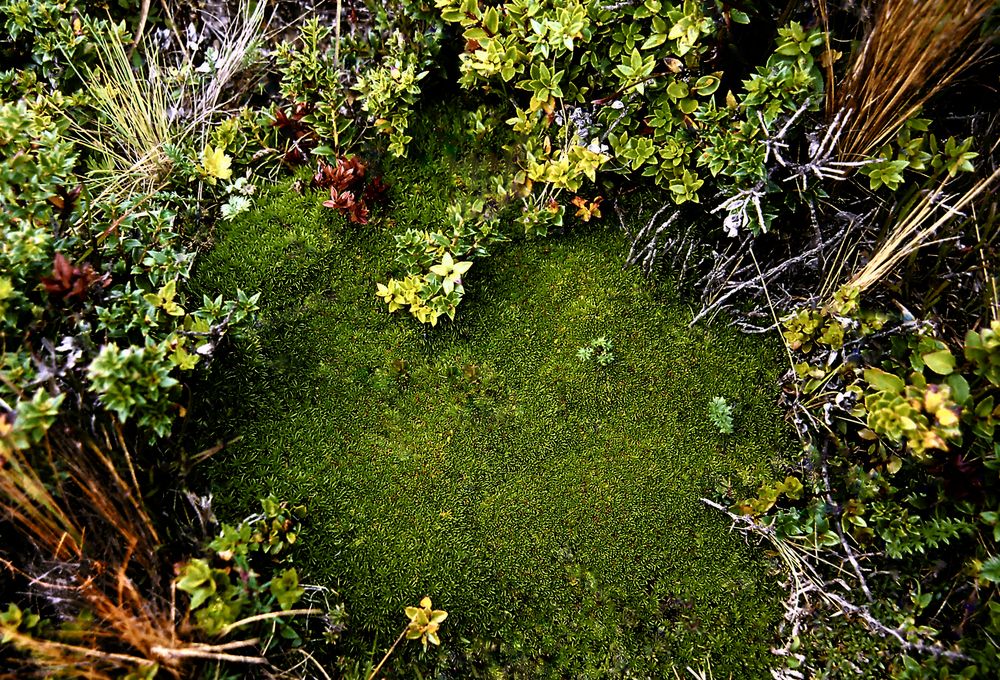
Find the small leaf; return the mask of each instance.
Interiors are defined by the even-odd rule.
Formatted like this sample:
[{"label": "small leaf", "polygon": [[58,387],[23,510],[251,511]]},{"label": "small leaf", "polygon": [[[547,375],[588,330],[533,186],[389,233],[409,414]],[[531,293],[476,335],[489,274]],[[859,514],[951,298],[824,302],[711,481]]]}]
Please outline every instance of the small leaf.
[{"label": "small leaf", "polygon": [[897,393],[901,392],[905,386],[905,382],[899,377],[876,368],[867,368],[864,372],[864,380],[876,390]]},{"label": "small leaf", "polygon": [[296,569],[290,568],[283,571],[279,577],[272,580],[269,588],[271,593],[276,599],[281,609],[286,611],[292,608],[305,592],[300,586]]},{"label": "small leaf", "polygon": [[699,78],[695,84],[694,89],[699,95],[706,96],[713,94],[718,88],[721,81],[716,75],[706,75]]},{"label": "small leaf", "polygon": [[922,357],[927,367],[936,373],[947,376],[954,372],[956,361],[954,356],[949,350],[945,349],[939,351],[923,354]]},{"label": "small leaf", "polygon": [[1000,556],[994,556],[984,562],[983,563],[979,574],[980,578],[992,583],[996,583],[1000,582]]},{"label": "small leaf", "polygon": [[742,11],[735,9],[730,9],[729,13],[731,18],[734,23],[741,24],[745,25],[751,23],[748,15]]},{"label": "small leaf", "polygon": [[801,499],[804,488],[800,480],[792,476],[787,476],[781,485],[782,489],[787,497],[792,500],[797,500]]},{"label": "small leaf", "polygon": [[964,405],[968,401],[970,394],[970,387],[968,382],[962,374],[958,373],[952,373],[944,382],[950,387],[953,401],[960,406]]},{"label": "small leaf", "polygon": [[685,114],[691,114],[698,109],[698,100],[687,98],[683,99],[679,102],[679,109]]},{"label": "small leaf", "polygon": [[679,81],[675,81],[668,86],[667,91],[668,96],[674,99],[682,99],[688,95],[688,86],[683,82]]},{"label": "small leaf", "polygon": [[643,50],[655,48],[663,44],[667,39],[667,35],[664,33],[653,33],[643,43],[641,47]]},{"label": "small leaf", "polygon": [[994,401],[993,395],[989,395],[978,403],[975,409],[975,415],[979,418],[986,418],[992,413]]},{"label": "small leaf", "polygon": [[485,28],[491,35],[495,35],[499,29],[499,21],[500,19],[498,10],[495,7],[491,7],[484,13],[483,24]]},{"label": "small leaf", "polygon": [[886,465],[886,469],[891,475],[895,475],[902,467],[902,460],[898,456],[892,455]]}]

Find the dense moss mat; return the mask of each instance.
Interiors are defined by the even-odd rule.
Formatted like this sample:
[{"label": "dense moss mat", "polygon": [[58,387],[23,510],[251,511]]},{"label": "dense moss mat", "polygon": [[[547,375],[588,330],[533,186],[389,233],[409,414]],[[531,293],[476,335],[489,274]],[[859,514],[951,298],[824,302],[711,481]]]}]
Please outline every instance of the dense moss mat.
[{"label": "dense moss mat", "polygon": [[[368,655],[374,634],[384,647],[406,622],[401,609],[428,593],[449,614],[437,663],[471,673],[474,666],[498,666],[513,677],[607,677],[629,669],[658,677],[710,657],[717,677],[767,677],[780,596],[763,557],[698,500],[725,479],[747,488],[770,476],[766,461],[789,444],[774,398],[779,348],[722,327],[688,329],[689,311],[666,284],[653,284],[622,268],[623,237],[605,225],[538,241],[514,243],[472,267],[458,321],[431,330],[400,314],[388,315],[373,293],[393,269],[392,235],[406,226],[438,224],[458,174],[469,173],[460,142],[438,143],[442,132],[425,128],[407,160],[386,169],[394,203],[367,226],[351,225],[321,207],[317,192],[298,194],[286,183],[261,200],[255,213],[220,227],[215,248],[201,259],[197,280],[206,292],[261,291],[261,323],[218,362],[198,397],[205,437],[242,435],[243,440],[220,455],[206,472],[222,513],[234,519],[254,510],[256,498],[269,493],[308,504],[311,517],[298,555],[308,580],[335,587],[346,601],[352,632],[340,648]],[[718,394],[736,405],[736,434],[718,435],[706,418],[708,401]],[[575,351],[599,335],[613,340],[615,362],[606,368],[580,362]],[[400,666],[417,654],[413,644],[399,655]]]}]

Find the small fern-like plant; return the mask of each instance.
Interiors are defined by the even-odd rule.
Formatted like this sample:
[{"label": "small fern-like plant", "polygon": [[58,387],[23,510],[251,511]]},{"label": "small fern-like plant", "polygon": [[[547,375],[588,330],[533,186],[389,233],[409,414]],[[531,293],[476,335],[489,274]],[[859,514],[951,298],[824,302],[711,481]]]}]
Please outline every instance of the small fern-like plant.
[{"label": "small fern-like plant", "polygon": [[728,404],[725,398],[716,396],[711,400],[708,411],[709,419],[722,435],[728,435],[733,433],[733,410],[732,406]]},{"label": "small fern-like plant", "polygon": [[614,361],[615,357],[612,351],[612,341],[603,336],[590,341],[586,346],[577,349],[576,357],[582,362],[586,363],[594,359],[600,366],[605,367],[609,365]]}]

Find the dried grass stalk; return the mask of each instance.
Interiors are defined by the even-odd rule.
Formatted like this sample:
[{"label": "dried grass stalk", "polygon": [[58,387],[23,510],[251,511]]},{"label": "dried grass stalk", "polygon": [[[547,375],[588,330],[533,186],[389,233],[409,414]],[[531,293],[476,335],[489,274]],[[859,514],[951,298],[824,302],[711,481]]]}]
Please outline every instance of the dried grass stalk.
[{"label": "dried grass stalk", "polygon": [[180,95],[164,81],[161,69],[155,64],[155,54],[150,54],[147,72],[139,74],[134,68],[126,46],[117,34],[95,36],[97,66],[81,75],[96,115],[94,125],[72,124],[72,131],[79,142],[94,153],[100,165],[91,172],[89,182],[102,194],[123,196],[155,191],[172,167],[164,146],[171,143],[182,145],[190,135],[190,129],[181,125],[171,116]]},{"label": "dried grass stalk", "polygon": [[921,248],[931,244],[942,228],[957,217],[968,217],[962,211],[968,209],[975,199],[1000,180],[1000,168],[974,184],[953,203],[944,203],[947,178],[936,189],[921,192],[916,199],[894,225],[886,238],[861,270],[854,275],[849,284],[865,291],[891,275],[902,261]]},{"label": "dried grass stalk", "polygon": [[74,137],[97,156],[100,165],[89,173],[89,181],[103,197],[154,193],[163,183],[173,166],[167,152],[168,144],[182,150],[195,145],[196,137],[203,145],[209,128],[218,115],[230,108],[239,93],[229,91],[237,75],[248,68],[259,55],[258,48],[267,25],[265,18],[266,3],[251,4],[243,0],[235,17],[218,36],[218,47],[211,76],[190,88],[167,78],[162,56],[151,41],[143,44],[144,66],[141,71],[134,66],[129,47],[118,34],[95,35],[97,66],[80,74],[96,115],[93,126],[72,122]]},{"label": "dried grass stalk", "polygon": [[847,72],[836,93],[836,105],[831,112],[848,109],[850,124],[840,139],[838,150],[841,160],[856,161],[869,155],[894,135],[906,120],[916,114],[927,101],[954,81],[964,69],[982,56],[983,45],[976,33],[994,4],[993,0],[884,0],[879,6],[874,23],[854,56]]},{"label": "dried grass stalk", "polygon": [[39,637],[28,631],[4,630],[12,646],[27,656],[16,677],[48,677],[115,678],[136,670],[156,666],[164,673],[177,678],[190,676],[193,664],[209,660],[259,664],[266,661],[258,655],[232,654],[230,650],[255,646],[257,639],[210,645],[194,641],[195,632],[176,617],[170,567],[159,552],[161,542],[134,479],[118,472],[132,467],[120,433],[102,443],[57,426],[51,429],[41,449],[28,454],[9,447],[5,451],[5,464],[0,471],[0,515],[18,537],[18,544],[0,547],[0,566],[27,581],[27,592],[46,617],[69,622],[86,613],[90,621],[75,632]]}]

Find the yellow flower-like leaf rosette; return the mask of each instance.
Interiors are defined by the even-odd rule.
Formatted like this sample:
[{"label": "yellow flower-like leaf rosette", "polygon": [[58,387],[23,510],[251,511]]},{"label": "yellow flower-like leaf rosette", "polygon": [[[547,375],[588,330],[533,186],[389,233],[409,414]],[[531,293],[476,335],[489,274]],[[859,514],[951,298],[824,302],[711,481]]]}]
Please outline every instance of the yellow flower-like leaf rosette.
[{"label": "yellow flower-like leaf rosette", "polygon": [[432,609],[432,600],[428,597],[424,597],[420,602],[420,607],[406,607],[404,611],[410,620],[406,630],[406,638],[411,640],[420,639],[425,650],[428,642],[434,645],[440,645],[440,639],[438,633],[441,624],[447,617],[447,611]]}]

